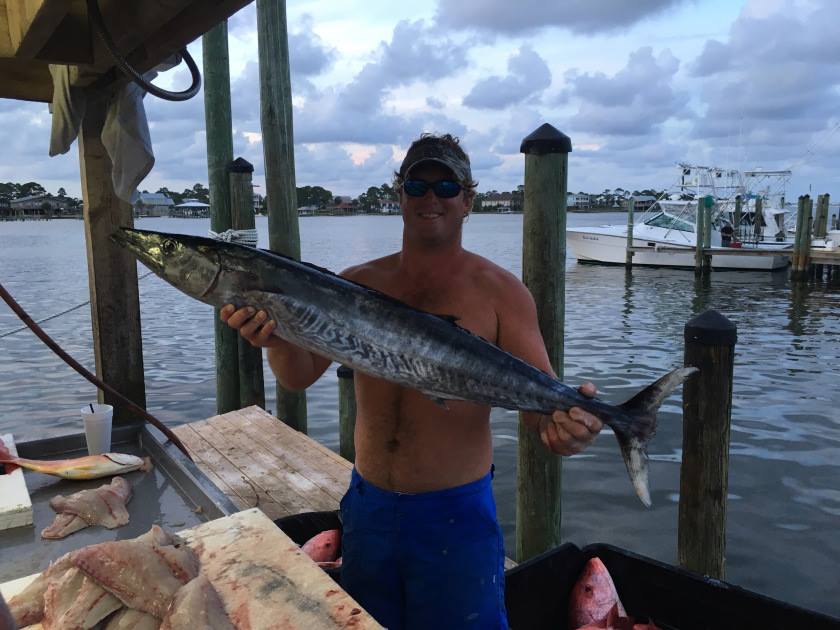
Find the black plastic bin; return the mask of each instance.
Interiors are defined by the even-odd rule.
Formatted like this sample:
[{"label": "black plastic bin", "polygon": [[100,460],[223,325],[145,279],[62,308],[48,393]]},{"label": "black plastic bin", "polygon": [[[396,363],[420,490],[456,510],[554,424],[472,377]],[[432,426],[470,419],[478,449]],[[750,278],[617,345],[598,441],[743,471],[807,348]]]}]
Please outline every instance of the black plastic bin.
[{"label": "black plastic bin", "polygon": [[639,621],[651,620],[664,630],[829,630],[840,630],[840,620],[771,598],[606,544],[593,544],[581,549],[572,544],[565,544],[512,569],[506,573],[506,603],[509,622],[513,630],[563,629],[567,627],[569,595],[587,560],[597,555],[608,569],[627,612]]},{"label": "black plastic bin", "polygon": [[[324,511],[304,513],[281,518],[274,521],[277,526],[298,545],[302,545],[308,540],[319,533],[333,529],[342,529],[338,511]],[[325,572],[329,574],[335,581],[340,583],[340,568],[324,568]],[[339,545],[339,557],[342,552]]]}]

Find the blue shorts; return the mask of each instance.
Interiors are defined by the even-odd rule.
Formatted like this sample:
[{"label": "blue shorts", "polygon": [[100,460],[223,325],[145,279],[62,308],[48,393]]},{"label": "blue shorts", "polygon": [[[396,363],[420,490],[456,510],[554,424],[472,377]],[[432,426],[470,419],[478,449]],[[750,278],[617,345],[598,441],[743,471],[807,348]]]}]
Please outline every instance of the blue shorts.
[{"label": "blue shorts", "polygon": [[353,469],[350,487],[340,504],[343,527],[341,581],[343,588],[383,625],[390,630],[422,628],[440,630],[467,628],[496,630],[508,628],[504,605],[504,557],[503,538],[497,519],[491,484],[492,472],[474,482],[445,490],[414,494],[388,492],[367,482]]}]

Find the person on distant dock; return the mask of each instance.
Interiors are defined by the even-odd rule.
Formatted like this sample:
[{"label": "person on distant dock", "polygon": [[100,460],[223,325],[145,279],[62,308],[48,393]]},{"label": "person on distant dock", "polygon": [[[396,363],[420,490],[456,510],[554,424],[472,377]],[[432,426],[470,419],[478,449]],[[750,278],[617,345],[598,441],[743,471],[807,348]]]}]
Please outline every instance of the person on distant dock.
[{"label": "person on distant dock", "polygon": [[[342,500],[342,586],[383,625],[389,628],[507,628],[504,601],[504,547],[491,487],[493,472],[489,406],[450,400],[444,406],[413,390],[356,372],[354,380],[356,393],[355,461],[350,488]],[[411,145],[395,177],[404,223],[401,251],[346,269],[341,276],[376,289],[423,311],[457,316],[459,325],[546,372],[553,372],[539,328],[535,303],[528,289],[512,274],[462,247],[462,226],[471,211],[475,190],[469,159],[456,138],[449,135],[423,135]],[[261,311],[227,305],[220,316],[254,346],[267,348],[269,364],[283,387],[302,391],[316,381],[330,365],[330,361],[272,335],[276,325]],[[554,454],[577,454],[589,445],[602,428],[601,421],[578,407],[551,415],[524,414],[524,421]],[[586,382],[580,392],[593,397],[596,387]]]}]

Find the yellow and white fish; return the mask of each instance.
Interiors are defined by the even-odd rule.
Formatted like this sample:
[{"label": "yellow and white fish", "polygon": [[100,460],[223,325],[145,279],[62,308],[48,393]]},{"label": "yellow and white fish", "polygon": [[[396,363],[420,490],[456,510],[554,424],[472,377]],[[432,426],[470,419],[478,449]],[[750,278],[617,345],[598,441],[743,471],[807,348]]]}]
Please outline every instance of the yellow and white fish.
[{"label": "yellow and white fish", "polygon": [[136,470],[147,471],[151,469],[150,459],[122,453],[108,453],[71,459],[57,460],[34,460],[16,457],[4,456],[0,451],[0,464],[11,465],[71,480],[84,480],[122,474]]}]

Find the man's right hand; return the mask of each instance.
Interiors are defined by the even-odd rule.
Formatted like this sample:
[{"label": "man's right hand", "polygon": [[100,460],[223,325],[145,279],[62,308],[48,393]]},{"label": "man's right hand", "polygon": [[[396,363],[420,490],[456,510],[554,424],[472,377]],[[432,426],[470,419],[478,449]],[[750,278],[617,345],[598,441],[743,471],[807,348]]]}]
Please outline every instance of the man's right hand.
[{"label": "man's right hand", "polygon": [[220,311],[220,319],[232,328],[239,331],[240,335],[254,347],[265,348],[272,348],[282,346],[284,341],[272,333],[276,327],[276,323],[269,319],[265,311],[257,311],[252,307],[244,307],[237,310],[232,304],[227,304]]}]

